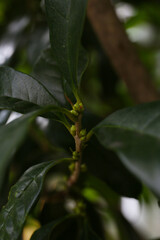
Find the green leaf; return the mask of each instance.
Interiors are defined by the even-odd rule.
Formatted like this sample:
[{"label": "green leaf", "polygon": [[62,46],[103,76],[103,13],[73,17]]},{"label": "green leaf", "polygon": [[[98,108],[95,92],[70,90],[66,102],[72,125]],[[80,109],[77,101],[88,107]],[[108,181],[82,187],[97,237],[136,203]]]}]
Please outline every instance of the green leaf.
[{"label": "green leaf", "polygon": [[[50,32],[51,46],[56,59],[58,63],[59,68],[62,73],[64,77],[73,89],[77,86],[78,59],[80,54],[80,43],[82,32],[85,15],[87,0],[65,0],[61,1],[57,0],[46,0],[46,12],[48,20]],[[81,66],[84,64],[80,64]]]},{"label": "green leaf", "polygon": [[88,63],[88,56],[86,51],[81,45],[80,48],[79,54],[78,65],[78,70],[77,75],[78,83],[80,83],[80,81],[87,67]]},{"label": "green leaf", "polygon": [[49,111],[48,107],[41,109],[25,115],[19,118],[4,126],[0,126],[0,154],[1,152],[0,159],[0,190],[1,190],[3,182],[4,177],[8,166],[10,162],[12,157],[17,150],[23,142],[28,131],[30,125],[35,118],[42,113]]},{"label": "green leaf", "polygon": [[56,98],[51,93],[42,83],[28,75],[14,70],[12,68],[6,67],[0,67],[0,109],[10,109],[15,111],[24,113],[32,110],[38,108],[38,106],[42,106],[49,105],[58,106],[58,102]]},{"label": "green leaf", "polygon": [[22,143],[26,135],[28,129],[31,123],[31,118],[36,114],[30,113],[20,118],[15,120],[9,124],[5,126],[1,126],[0,129],[0,153],[1,151],[0,160],[0,189],[1,189],[3,182],[4,177],[8,166],[11,160],[11,158],[16,151]]},{"label": "green leaf", "polygon": [[81,233],[80,240],[101,240],[101,238],[96,235],[93,230],[92,230],[86,220],[84,223],[83,229]]},{"label": "green leaf", "polygon": [[67,104],[66,103],[66,100],[64,96],[63,81],[63,80],[62,76],[57,66],[57,63],[54,58],[51,52],[51,49],[49,48],[43,51],[37,61],[34,67],[33,76],[41,82],[46,88],[50,90],[51,94],[63,105]]},{"label": "green leaf", "polygon": [[45,240],[49,239],[51,233],[57,226],[65,221],[70,218],[74,216],[72,215],[68,215],[59,219],[49,223],[49,224],[42,226],[41,228],[34,232],[30,240]]},{"label": "green leaf", "polygon": [[108,117],[97,126],[94,131],[101,144],[106,148],[111,149],[117,153],[121,160],[130,171],[152,189],[152,191],[160,197],[160,187],[159,183],[160,177],[160,133],[160,102],[154,102],[152,103],[142,104],[137,106],[128,108],[118,111],[114,113]]},{"label": "green leaf", "polygon": [[[36,63],[34,67],[34,70],[32,75],[42,83],[46,88],[50,90],[51,94],[56,98],[61,105],[66,106],[67,104],[66,96],[73,102],[75,102],[75,98],[69,84],[68,83],[63,77],[60,71],[59,70],[57,63],[51,49],[47,47],[41,54]],[[86,66],[88,61],[87,57],[86,52],[82,47],[81,49],[79,59],[78,70],[77,75],[78,80],[79,82],[86,68]]]},{"label": "green leaf", "polygon": [[49,169],[58,164],[66,160],[67,159],[62,159],[54,161],[46,162],[34,166],[28,169],[24,174],[19,180],[11,189],[8,202],[5,207],[3,207],[1,212],[0,215],[0,233],[1,239],[6,240],[18,240],[23,226],[27,216],[31,208],[36,201],[41,191],[45,175]]}]

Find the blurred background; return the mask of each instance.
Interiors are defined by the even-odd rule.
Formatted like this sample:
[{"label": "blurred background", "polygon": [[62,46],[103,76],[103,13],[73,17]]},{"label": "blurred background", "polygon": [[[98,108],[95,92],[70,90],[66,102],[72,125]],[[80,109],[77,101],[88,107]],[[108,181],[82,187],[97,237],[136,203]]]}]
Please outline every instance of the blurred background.
[{"label": "blurred background", "polygon": [[[43,50],[49,46],[49,33],[45,15],[44,1],[34,0],[1,0],[0,3],[0,65],[7,65],[25,73],[32,74],[34,64]],[[101,119],[114,111],[134,104],[123,82],[118,77],[109,60],[103,51],[94,32],[88,20],[86,18],[82,40],[84,47],[87,49],[89,57],[89,65],[86,72],[83,77],[81,88],[83,100],[90,114],[97,119]],[[117,1],[113,1],[117,15],[122,22],[130,40],[133,42],[141,60],[150,74],[153,82],[159,92],[160,88],[160,1],[156,0],[149,1],[145,0],[135,0]],[[149,239],[154,239],[160,237],[160,211],[157,200],[145,186],[140,197],[140,201],[131,198],[121,197],[121,210],[124,215],[137,229]],[[30,235],[41,224],[33,218],[29,218],[23,233],[23,240],[28,240]],[[0,124],[7,123],[20,116],[20,114],[11,112],[6,110],[0,111]],[[49,125],[47,120],[39,118],[38,123],[42,129]],[[111,224],[110,231],[116,236],[114,224]],[[27,145],[30,152],[34,146],[31,143]],[[14,170],[9,178],[14,179]],[[20,158],[25,149],[17,155]],[[34,149],[34,153],[38,159],[39,155]],[[36,144],[33,148],[38,148]],[[28,163],[25,168],[29,165]]]}]

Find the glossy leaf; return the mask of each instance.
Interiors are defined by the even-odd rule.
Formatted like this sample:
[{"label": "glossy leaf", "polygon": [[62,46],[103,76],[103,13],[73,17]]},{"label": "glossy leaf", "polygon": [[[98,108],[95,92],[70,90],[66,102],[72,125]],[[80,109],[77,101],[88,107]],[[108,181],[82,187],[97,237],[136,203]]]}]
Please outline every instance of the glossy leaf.
[{"label": "glossy leaf", "polygon": [[79,84],[81,79],[83,75],[83,74],[85,71],[87,67],[88,63],[88,55],[86,50],[81,46],[80,47],[79,54],[78,63],[77,76],[78,82]]},{"label": "glossy leaf", "polygon": [[32,110],[41,106],[49,105],[58,106],[58,102],[57,100],[42,83],[28,75],[14,70],[12,68],[6,67],[0,67],[0,108],[3,109],[9,109],[23,113]]},{"label": "glossy leaf", "polygon": [[0,189],[1,189],[3,182],[3,178],[4,180],[5,173],[13,155],[22,143],[25,137],[33,116],[36,113],[32,114],[30,113],[25,116],[18,119],[5,126],[1,126],[0,129],[0,153],[1,151],[0,160]]},{"label": "glossy leaf", "polygon": [[59,68],[62,73],[64,77],[73,89],[77,83],[78,60],[80,53],[80,43],[82,31],[85,15],[87,0],[65,0],[61,1],[57,0],[46,0],[46,10],[48,21],[50,32],[51,46],[54,54],[58,63]]},{"label": "glossy leaf", "polygon": [[160,198],[160,187],[159,183],[160,179],[160,135],[160,102],[155,102],[151,103],[143,104],[137,106],[128,108],[118,111],[114,113],[108,117],[97,126],[94,130],[97,137],[103,146],[107,148],[111,149],[116,152],[122,161],[128,169],[147,185],[151,188],[153,192],[157,194]]},{"label": "glossy leaf", "polygon": [[68,215],[64,217],[63,217],[48,224],[41,227],[41,228],[34,232],[31,238],[31,240],[45,240],[49,239],[51,233],[54,229],[55,228],[60,224],[64,222],[68,219],[74,216],[72,215]]},{"label": "glossy leaf", "polygon": [[49,169],[65,160],[66,159],[59,159],[61,160],[46,162],[42,163],[29,168],[19,180],[11,189],[8,202],[2,209],[1,213],[0,214],[0,235],[1,239],[6,240],[18,240],[24,223],[29,212],[31,208],[36,201],[41,191],[45,175]]},{"label": "glossy leaf", "polygon": [[53,96],[63,105],[66,103],[66,100],[64,96],[63,84],[63,80],[60,72],[57,66],[57,62],[55,61],[50,48],[48,48],[42,52],[36,63],[34,67],[33,76],[37,79],[48,89],[49,89]]},{"label": "glossy leaf", "polygon": [[[67,81],[63,79],[63,77],[60,71],[59,71],[57,63],[55,59],[54,54],[52,54],[52,50],[49,48],[43,51],[38,59],[35,64],[33,73],[32,75],[37,79],[48,89],[49,89],[52,94],[58,101],[61,105],[67,105],[67,101],[66,96],[73,102],[75,102],[75,98],[74,97],[71,89]],[[84,49],[82,48],[80,52],[77,77],[80,82],[80,80],[86,68],[86,65],[88,61],[86,53]]]},{"label": "glossy leaf", "polygon": [[4,126],[0,126],[0,154],[1,152],[0,159],[0,189],[1,189],[3,182],[4,177],[8,166],[10,162],[12,157],[17,150],[23,142],[28,131],[30,125],[35,118],[42,113],[43,113],[47,112],[49,108],[47,107],[30,113],[29,113],[19,118]]},{"label": "glossy leaf", "polygon": [[94,232],[90,227],[87,222],[88,221],[85,221],[81,235],[80,240],[101,240],[101,238],[94,233]]}]

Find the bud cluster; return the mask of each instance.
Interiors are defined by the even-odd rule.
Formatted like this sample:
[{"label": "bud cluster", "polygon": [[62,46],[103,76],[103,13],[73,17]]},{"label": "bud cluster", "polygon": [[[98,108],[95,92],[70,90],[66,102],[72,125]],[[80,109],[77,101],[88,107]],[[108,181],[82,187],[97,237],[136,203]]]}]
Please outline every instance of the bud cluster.
[{"label": "bud cluster", "polygon": [[76,161],[79,159],[80,155],[80,153],[76,151],[75,150],[72,154],[72,158],[75,162]]},{"label": "bud cluster", "polygon": [[87,135],[86,129],[82,129],[80,132],[80,139],[83,143],[86,139],[86,133]]},{"label": "bud cluster", "polygon": [[75,161],[78,161],[79,157],[80,157],[80,153],[76,151],[75,151],[73,152],[72,153],[72,161],[74,161],[74,162],[73,162],[69,165],[69,169],[72,173],[73,172],[75,168]]},{"label": "bud cluster", "polygon": [[80,102],[79,104],[77,101],[77,103],[73,105],[73,110],[70,111],[74,116],[78,117],[80,113],[82,113],[84,110],[83,104]]}]

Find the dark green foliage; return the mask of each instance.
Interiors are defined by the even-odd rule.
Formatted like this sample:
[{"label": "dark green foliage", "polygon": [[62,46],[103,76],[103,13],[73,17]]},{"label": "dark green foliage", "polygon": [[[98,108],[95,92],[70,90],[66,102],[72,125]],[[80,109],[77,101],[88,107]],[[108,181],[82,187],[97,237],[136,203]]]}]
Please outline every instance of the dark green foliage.
[{"label": "dark green foliage", "polygon": [[46,0],[46,9],[49,26],[50,32],[51,44],[53,52],[58,63],[59,68],[63,75],[63,76],[74,90],[76,90],[75,87],[77,87],[77,76],[79,73],[79,64],[82,72],[84,71],[83,66],[85,67],[85,63],[80,58],[86,59],[84,57],[84,51],[81,53],[82,50],[80,46],[81,37],[85,15],[87,0],[81,0],[83,1],[76,0],[72,0],[68,1],[66,0],[62,2],[57,0]]},{"label": "dark green foliage", "polygon": [[93,232],[92,228],[91,230],[87,222],[85,222],[84,225],[80,238],[80,240],[102,240]]},{"label": "dark green foliage", "polygon": [[1,190],[5,174],[12,157],[13,157],[13,155],[20,146],[24,140],[25,137],[30,126],[32,121],[36,118],[37,114],[38,113],[35,112],[27,114],[26,115],[12,122],[6,126],[1,126],[0,129],[0,150],[1,154],[0,167],[0,190]]},{"label": "dark green foliage", "polygon": [[58,225],[64,222],[68,219],[74,216],[70,215],[69,215],[67,216],[62,218],[55,221],[51,222],[48,224],[39,229],[32,235],[31,240],[45,240],[49,239],[51,234],[56,227]]},{"label": "dark green foliage", "polygon": [[[113,149],[118,155],[127,168],[134,173],[137,177],[143,181],[156,193],[158,197],[160,196],[159,175],[160,175],[159,168],[160,170],[159,164],[160,144],[159,131],[156,130],[160,128],[160,116],[159,112],[160,106],[160,102],[155,102],[118,111],[114,113],[98,125],[94,130],[99,140],[105,148]],[[152,148],[149,147],[152,146]]]},{"label": "dark green foliage", "polygon": [[[27,75],[13,70],[13,69],[6,67],[1,67],[0,70],[0,94],[1,104],[0,108],[3,109],[10,109],[15,111],[24,112],[24,107],[26,103],[27,101],[31,107],[31,104],[40,106],[51,105],[57,106],[58,102],[54,96],[49,91],[45,86],[37,80]],[[19,106],[16,108],[17,104]],[[35,89],[37,90],[35,93]],[[23,103],[24,101],[24,105],[23,107]]]},{"label": "dark green foliage", "polygon": [[[2,64],[0,69],[0,206],[4,205],[0,211],[0,240],[18,240],[23,239],[24,231],[30,223],[37,222],[39,227],[31,236],[29,240],[118,240],[145,240],[124,217],[121,212],[120,201],[123,196],[139,199],[144,193],[142,192],[144,183],[159,199],[160,195],[160,187],[159,183],[160,175],[160,102],[147,103],[126,108],[132,101],[113,70],[87,20],[85,21],[88,0],[49,0],[41,1],[41,7],[39,1],[25,0],[23,4],[20,0],[6,0],[0,4],[0,21],[2,37],[0,37],[0,60]],[[158,8],[149,3],[135,1],[135,5],[138,9],[134,16],[125,22],[125,27],[130,28],[138,24],[144,19],[157,27],[159,23]],[[148,54],[144,48],[139,47],[140,56],[150,71],[154,68],[154,51],[151,47]],[[2,45],[5,51],[5,43],[13,47],[9,57],[1,55]],[[13,115],[13,111],[24,114],[10,123],[7,122]],[[111,229],[112,222],[117,233],[116,238]],[[81,38],[89,53],[82,47]],[[14,15],[13,6],[17,6]],[[90,55],[90,62],[86,56]]]},{"label": "dark green foliage", "polygon": [[46,49],[41,55],[37,61],[34,67],[34,70],[33,75],[47,88],[58,101],[60,103],[63,105],[65,104],[66,100],[64,95],[63,84],[63,80],[61,74],[58,69],[57,64],[52,55],[51,50],[52,49]]},{"label": "dark green foliage", "polygon": [[52,167],[57,164],[65,160],[65,159],[60,160],[51,162],[47,162],[34,166],[27,170],[17,183],[13,186],[10,192],[9,199],[7,204],[2,210],[0,214],[0,228],[1,238],[5,240],[13,239],[14,240],[18,239],[20,234],[22,230],[22,227],[26,219],[28,213],[35,202],[40,193],[46,172]]},{"label": "dark green foliage", "polygon": [[[88,170],[96,176],[103,180],[105,182],[113,189],[122,196],[133,197],[137,198],[141,192],[142,188],[141,189],[141,184],[133,175],[129,173],[125,166],[121,163],[118,157],[110,151],[108,151],[102,147],[99,143],[95,138],[92,138],[86,149],[84,153],[84,159],[87,164],[88,168]],[[100,164],[97,164],[97,160],[98,162]]]}]

